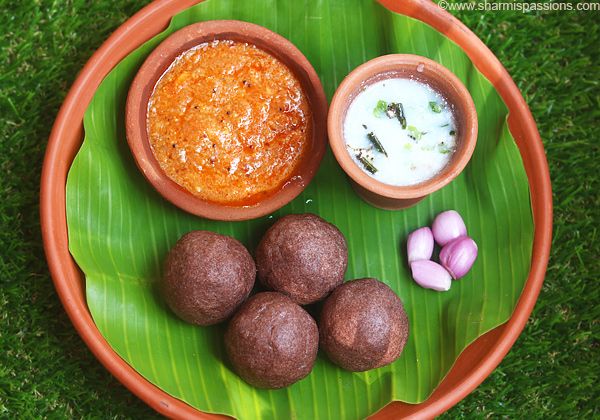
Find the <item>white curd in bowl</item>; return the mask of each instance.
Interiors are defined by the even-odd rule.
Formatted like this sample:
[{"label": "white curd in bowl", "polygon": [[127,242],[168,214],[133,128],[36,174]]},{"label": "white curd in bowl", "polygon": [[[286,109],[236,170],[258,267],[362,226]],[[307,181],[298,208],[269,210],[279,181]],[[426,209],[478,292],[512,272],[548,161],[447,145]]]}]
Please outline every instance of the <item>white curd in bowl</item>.
[{"label": "white curd in bowl", "polygon": [[456,122],[450,104],[436,91],[428,85],[414,79],[402,78],[390,78],[370,84],[353,99],[346,113],[343,128],[343,134],[348,152],[362,170],[382,183],[397,186],[406,186],[418,184],[434,177],[449,163],[456,146]]}]

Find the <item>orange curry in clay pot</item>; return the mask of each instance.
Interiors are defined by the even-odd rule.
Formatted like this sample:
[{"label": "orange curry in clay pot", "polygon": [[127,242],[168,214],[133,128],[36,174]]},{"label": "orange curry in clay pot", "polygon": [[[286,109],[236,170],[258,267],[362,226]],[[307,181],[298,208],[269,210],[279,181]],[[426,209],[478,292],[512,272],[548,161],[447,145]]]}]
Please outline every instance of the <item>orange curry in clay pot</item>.
[{"label": "orange curry in clay pot", "polygon": [[153,153],[162,169],[168,177],[194,195],[204,200],[232,206],[250,206],[279,191],[293,176],[306,151],[310,149],[312,118],[308,101],[299,82],[289,68],[273,56],[251,44],[227,40],[219,40],[201,44],[181,54],[164,73],[157,83],[148,103],[147,124],[148,136]]}]

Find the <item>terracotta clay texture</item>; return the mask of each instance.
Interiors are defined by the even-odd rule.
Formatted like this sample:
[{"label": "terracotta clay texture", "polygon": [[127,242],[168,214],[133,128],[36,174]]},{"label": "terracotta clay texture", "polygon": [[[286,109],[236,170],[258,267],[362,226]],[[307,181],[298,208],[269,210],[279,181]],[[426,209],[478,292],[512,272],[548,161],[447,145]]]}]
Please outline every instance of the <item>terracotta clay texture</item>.
[{"label": "terracotta clay texture", "polygon": [[[332,100],[328,117],[328,130],[330,146],[339,164],[348,175],[356,192],[369,204],[386,209],[400,209],[412,206],[429,194],[445,186],[458,176],[471,158],[477,139],[477,115],[473,101],[468,91],[456,76],[437,62],[424,57],[407,54],[392,54],[373,59],[354,69],[340,84]],[[450,105],[456,120],[456,149],[448,165],[434,177],[424,182],[409,186],[394,186],[380,182],[367,174],[354,162],[347,150],[343,132],[344,121],[347,109],[356,95],[370,84],[387,78],[411,78],[428,84],[442,95]]]},{"label": "terracotta clay texture", "polygon": [[[190,25],[176,32],[163,41],[147,58],[135,77],[128,94],[126,110],[126,124],[127,140],[137,165],[145,177],[162,196],[177,206],[193,214],[215,220],[246,220],[256,218],[273,212],[289,202],[304,190],[317,171],[326,148],[326,125],[327,103],[321,83],[311,64],[291,42],[279,35],[260,26],[245,22],[229,20],[208,21]],[[313,116],[308,138],[309,147],[304,153],[304,157],[286,183],[277,191],[251,206],[232,206],[204,200],[192,194],[169,178],[161,168],[152,151],[148,137],[147,126],[147,113],[148,101],[157,82],[161,76],[180,54],[201,43],[221,39],[225,39],[252,44],[272,55],[289,68],[298,80],[307,98]]]},{"label": "terracotta clay texture", "polygon": [[335,226],[312,214],[287,215],[277,221],[264,235],[256,251],[256,258],[259,278],[264,287],[286,294],[299,304],[303,305],[316,302],[324,298],[337,286],[342,283],[347,268],[348,256],[347,244],[343,235]]},{"label": "terracotta clay texture", "polygon": [[[137,13],[113,33],[84,66],[68,93],[55,121],[48,143],[41,178],[40,214],[44,247],[51,275],[59,297],[74,326],[86,344],[97,358],[118,380],[155,410],[170,418],[216,419],[224,416],[201,412],[173,397],[151,383],[129,365],[111,348],[94,323],[86,303],[84,277],[69,252],[66,216],[65,188],[67,175],[73,160],[83,141],[82,123],[85,110],[102,80],[118,62],[140,45],[164,29],[175,14],[195,4],[196,0],[160,0],[152,3]],[[389,9],[423,21],[461,46],[484,76],[491,81],[509,108],[509,126],[521,153],[530,184],[532,210],[535,224],[535,234],[532,249],[532,265],[524,290],[510,320],[479,338],[465,349],[443,381],[427,400],[419,404],[392,402],[372,417],[378,419],[429,418],[439,415],[460,401],[482,382],[497,366],[510,349],[523,329],[534,306],[542,286],[549,256],[552,234],[552,193],[548,167],[542,143],[532,115],[517,87],[506,70],[489,49],[461,22],[429,0],[380,0],[381,4]]]},{"label": "terracotta clay texture", "polygon": [[229,323],[225,336],[225,343],[227,354],[237,373],[247,382],[256,387],[274,389],[288,386],[307,376],[311,371],[317,355],[319,337],[316,323],[308,313],[286,296],[275,292],[263,292],[252,297],[243,305]]},{"label": "terracotta clay texture", "polygon": [[164,272],[161,287],[165,300],[174,313],[187,322],[198,325],[212,325],[226,320],[248,296],[254,285],[256,274],[255,262],[244,246],[234,238],[207,231],[193,231],[182,236],[169,253],[164,264]]},{"label": "terracotta clay texture", "polygon": [[384,366],[393,362],[401,355],[409,335],[409,321],[400,299],[387,285],[375,279],[367,278],[347,282],[335,289],[324,303],[319,322],[320,344],[328,356],[334,363],[347,370],[354,371],[364,371]]}]

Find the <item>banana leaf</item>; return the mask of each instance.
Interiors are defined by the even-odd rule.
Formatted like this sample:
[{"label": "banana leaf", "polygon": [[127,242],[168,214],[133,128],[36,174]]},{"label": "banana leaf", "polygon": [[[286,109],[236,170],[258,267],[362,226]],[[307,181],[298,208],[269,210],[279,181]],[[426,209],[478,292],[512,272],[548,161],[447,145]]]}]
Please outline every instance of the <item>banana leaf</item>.
[{"label": "banana leaf", "polygon": [[[366,417],[394,399],[416,404],[425,400],[446,375],[463,349],[479,336],[509,320],[529,273],[533,232],[528,182],[520,155],[506,123],[507,108],[491,84],[477,70],[461,48],[422,22],[388,11],[376,2],[360,0],[257,1],[209,0],[175,15],[167,29],[127,56],[108,75],[98,89],[84,117],[85,140],[69,171],[67,186],[67,211],[70,251],[85,275],[87,302],[96,325],[116,352],[150,382],[200,410],[248,419],[269,418],[353,419]],[[369,206],[356,196],[331,153],[327,152],[317,176],[299,197],[272,215],[251,221],[230,223],[210,221],[184,213],[160,197],[137,170],[127,146],[124,127],[124,107],[129,85],[145,57],[168,35],[189,24],[210,19],[236,19],[258,23],[290,39],[308,58],[320,76],[329,99],[345,75],[365,61],[389,53],[412,53],[429,57],[448,67],[465,83],[475,102],[479,120],[479,139],[471,162],[454,182],[406,211],[384,211]],[[181,235],[193,229],[205,229],[236,237],[252,251],[263,233],[280,215],[313,212],[338,226],[347,238],[350,255],[346,279],[375,277],[387,283],[403,300],[410,320],[411,334],[402,356],[393,365],[362,373],[345,372],[320,354],[310,376],[283,390],[259,390],[245,383],[232,370],[224,354],[223,325],[201,328],[185,324],[168,310],[155,289],[165,254]],[[481,252],[471,272],[444,293],[422,289],[412,281],[406,261],[404,244],[409,231],[431,223],[437,212],[456,208],[462,215]]]}]

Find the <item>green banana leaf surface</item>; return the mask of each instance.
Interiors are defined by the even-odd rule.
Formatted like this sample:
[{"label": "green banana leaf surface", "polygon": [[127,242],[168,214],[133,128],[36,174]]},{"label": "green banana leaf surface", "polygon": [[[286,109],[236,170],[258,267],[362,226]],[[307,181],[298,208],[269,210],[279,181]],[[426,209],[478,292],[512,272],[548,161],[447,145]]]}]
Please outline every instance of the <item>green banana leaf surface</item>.
[{"label": "green banana leaf surface", "polygon": [[[96,325],[115,351],[143,376],[163,390],[202,411],[227,414],[239,418],[357,419],[367,416],[394,400],[416,403],[424,401],[442,381],[463,349],[478,337],[510,319],[530,269],[533,228],[528,182],[520,155],[506,124],[507,108],[489,81],[479,73],[462,49],[424,23],[386,10],[376,2],[357,0],[257,1],[209,0],[175,15],[168,28],[123,59],[102,82],[84,116],[85,140],[70,169],[67,184],[67,213],[70,251],[85,274],[87,302]],[[251,221],[228,223],[205,220],[185,213],[164,200],[145,180],[135,165],[126,142],[124,126],[125,102],[130,83],[147,55],[170,34],[188,24],[211,19],[235,19],[258,23],[290,39],[305,55],[319,74],[329,100],[342,79],[355,67],[372,58],[391,53],[411,53],[430,57],[452,70],[466,84],[476,105],[479,121],[479,138],[472,160],[457,180],[405,211],[384,211],[369,206],[356,196],[331,153],[327,152],[316,178],[298,198],[274,214]],[[336,367],[321,353],[310,376],[283,390],[259,390],[245,383],[232,370],[224,354],[223,325],[202,328],[186,324],[169,312],[156,289],[165,255],[182,234],[199,228],[233,236],[243,242],[252,252],[265,230],[283,214],[313,212],[338,226],[348,240],[349,264],[346,279],[374,277],[386,282],[403,300],[410,322],[410,337],[401,358],[389,366],[357,374]],[[430,224],[437,213],[454,208],[463,215],[469,232],[479,246],[479,256],[471,272],[444,293],[423,289],[412,281],[405,257],[405,238],[413,229]]]}]

